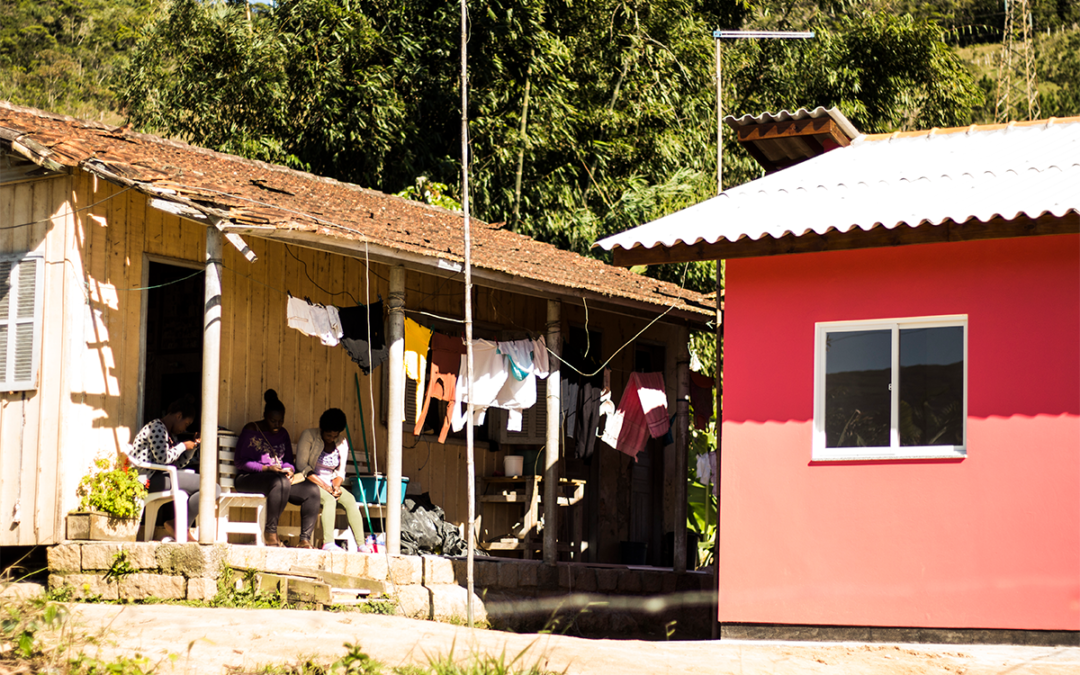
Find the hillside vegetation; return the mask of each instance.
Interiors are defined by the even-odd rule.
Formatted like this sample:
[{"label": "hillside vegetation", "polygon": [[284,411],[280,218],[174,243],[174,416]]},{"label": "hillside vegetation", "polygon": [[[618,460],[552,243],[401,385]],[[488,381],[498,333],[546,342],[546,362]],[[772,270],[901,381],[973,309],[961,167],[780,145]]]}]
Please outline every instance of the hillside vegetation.
[{"label": "hillside vegetation", "polygon": [[[993,121],[996,61],[1004,18],[1001,0],[492,0],[470,4],[470,64],[471,202],[478,217],[588,255],[594,240],[706,198],[715,192],[715,117],[714,28],[813,30],[814,40],[724,42],[724,111],[738,115],[822,105],[839,107],[861,131],[878,132]],[[281,0],[273,5],[213,0],[8,0],[0,5],[0,99],[82,117],[122,123],[211,148],[304,169],[388,192],[459,198],[459,5],[451,0]],[[1033,0],[1042,116],[1080,115],[1080,4],[1072,0]],[[725,186],[739,184],[760,175],[759,167],[725,138]],[[648,272],[706,290],[714,284],[711,265],[652,268]]]}]

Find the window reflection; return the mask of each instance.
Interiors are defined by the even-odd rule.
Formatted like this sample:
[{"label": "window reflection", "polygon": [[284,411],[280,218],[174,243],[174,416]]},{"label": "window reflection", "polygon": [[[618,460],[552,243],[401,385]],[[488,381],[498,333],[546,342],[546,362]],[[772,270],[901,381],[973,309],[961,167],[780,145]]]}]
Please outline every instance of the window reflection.
[{"label": "window reflection", "polygon": [[890,418],[891,330],[832,332],[826,335],[825,417],[826,447],[876,447],[889,446]]},{"label": "window reflection", "polygon": [[963,445],[963,326],[900,329],[900,397],[899,420],[900,442],[901,446]]}]

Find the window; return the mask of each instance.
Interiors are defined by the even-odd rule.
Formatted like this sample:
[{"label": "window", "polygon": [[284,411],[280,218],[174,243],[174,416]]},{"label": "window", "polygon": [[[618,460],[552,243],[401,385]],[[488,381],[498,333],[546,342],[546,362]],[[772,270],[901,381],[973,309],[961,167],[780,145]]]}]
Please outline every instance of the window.
[{"label": "window", "polygon": [[935,458],[965,457],[966,451],[966,315],[892,320],[816,324],[816,348],[813,459],[818,461],[868,459]]},{"label": "window", "polygon": [[0,391],[16,391],[36,389],[40,349],[41,299],[43,266],[40,258],[30,257],[0,257]]}]

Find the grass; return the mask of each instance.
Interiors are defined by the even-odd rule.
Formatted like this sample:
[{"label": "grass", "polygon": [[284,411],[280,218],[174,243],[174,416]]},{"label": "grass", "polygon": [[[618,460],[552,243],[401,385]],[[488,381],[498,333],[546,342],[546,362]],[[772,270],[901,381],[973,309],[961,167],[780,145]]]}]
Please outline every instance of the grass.
[{"label": "grass", "polygon": [[[172,653],[156,663],[139,654],[103,660],[89,654],[105,635],[89,635],[76,630],[66,605],[45,595],[27,599],[3,598],[0,602],[0,673],[7,675],[28,675],[38,673],[57,675],[154,675],[166,661],[175,662],[180,655]],[[539,662],[525,663],[525,650],[509,660],[505,653],[495,656],[475,654],[464,659],[455,659],[452,648],[449,655],[429,657],[427,664],[391,668],[364,653],[359,644],[345,643],[345,655],[335,661],[320,660],[316,657],[302,658],[293,664],[259,666],[255,669],[229,668],[230,675],[549,675]],[[238,601],[234,595],[233,600],[241,605],[247,601],[260,604],[268,600],[241,596]],[[0,582],[1,590],[11,582]]]}]

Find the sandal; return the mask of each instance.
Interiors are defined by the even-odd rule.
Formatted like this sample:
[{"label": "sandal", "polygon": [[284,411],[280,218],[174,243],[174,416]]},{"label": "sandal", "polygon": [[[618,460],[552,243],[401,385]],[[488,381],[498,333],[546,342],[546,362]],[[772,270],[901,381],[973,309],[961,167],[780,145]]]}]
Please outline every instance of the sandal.
[{"label": "sandal", "polygon": [[297,548],[302,549],[313,549],[314,547],[310,541],[304,539],[300,539],[298,545],[297,543]]},{"label": "sandal", "polygon": [[282,547],[283,545],[279,539],[276,533],[264,533],[264,542],[267,547]]}]

